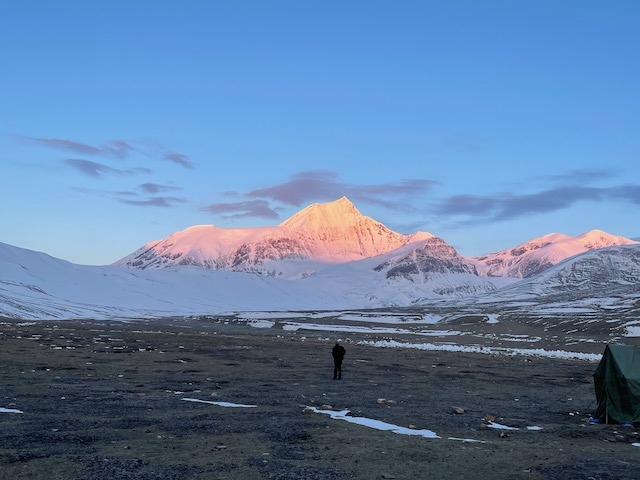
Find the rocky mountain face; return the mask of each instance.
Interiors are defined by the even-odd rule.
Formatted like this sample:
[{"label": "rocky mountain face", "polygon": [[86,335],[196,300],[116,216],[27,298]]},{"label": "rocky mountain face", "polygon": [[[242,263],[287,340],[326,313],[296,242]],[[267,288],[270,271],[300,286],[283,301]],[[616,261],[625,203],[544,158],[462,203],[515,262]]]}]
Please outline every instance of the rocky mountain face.
[{"label": "rocky mountain face", "polygon": [[309,275],[323,266],[367,258],[390,252],[406,244],[430,238],[431,234],[421,232],[411,235],[403,235],[389,229],[380,223],[361,214],[346,197],[336,201],[308,206],[276,227],[228,229],[207,225],[191,227],[175,233],[163,240],[148,244],[113,265],[139,269],[160,268],[181,265],[193,265],[214,269],[259,273],[292,278]]},{"label": "rocky mountain face", "polygon": [[496,295],[496,299],[516,298],[522,300],[530,298],[540,302],[559,301],[569,305],[573,301],[574,307],[579,306],[575,301],[580,300],[586,305],[593,303],[597,298],[607,298],[606,302],[600,301],[600,303],[613,305],[619,300],[626,298],[636,304],[636,311],[640,306],[640,293],[637,288],[640,283],[640,245],[634,244],[591,250],[564,260],[539,274],[515,283],[500,290]]},{"label": "rocky mountain face", "polygon": [[640,243],[595,230],[576,237],[559,234],[546,235],[509,249],[477,258],[464,257],[442,239],[425,232],[404,236],[361,214],[345,197],[335,202],[310,205],[276,227],[225,229],[209,225],[193,226],[145,246],[111,266],[97,267],[79,266],[39,253],[0,244],[0,316],[19,318],[106,318],[187,315],[240,310],[319,310],[400,307],[433,308],[438,302],[447,315],[466,315],[484,318],[486,314],[505,315],[512,319],[540,323],[546,328],[585,329],[606,334],[615,324],[622,333],[640,331]]},{"label": "rocky mountain face", "polygon": [[377,272],[384,271],[387,279],[403,277],[413,281],[426,281],[435,274],[442,274],[459,273],[479,276],[474,263],[462,256],[451,246],[447,244],[441,238],[433,237],[424,241],[416,248],[403,255],[394,257],[376,266],[373,270]]},{"label": "rocky mountain face", "polygon": [[629,245],[597,249],[571,258],[555,266],[551,269],[541,274],[540,279],[547,289],[557,290],[561,289],[582,290],[607,290],[613,293],[613,288],[624,291],[631,290],[636,292],[640,296],[638,289],[640,282],[640,245]]},{"label": "rocky mountain face", "polygon": [[[291,279],[307,277],[329,266],[394,253],[376,264],[374,271],[383,273],[387,279],[405,278],[415,282],[425,282],[433,275],[460,274],[489,277],[529,278],[572,256],[592,250],[613,246],[639,243],[629,239],[594,230],[576,237],[555,233],[531,240],[515,247],[480,257],[472,258],[463,257],[441,239],[424,232],[405,235],[392,231],[382,224],[361,214],[347,197],[332,202],[310,205],[277,226],[254,228],[221,228],[211,225],[194,226],[175,233],[165,239],[147,244],[113,265],[137,269],[159,269],[176,266],[191,265],[211,269],[254,273]],[[404,247],[415,245],[410,251]]]},{"label": "rocky mountain face", "polygon": [[529,241],[515,247],[480,257],[474,258],[479,272],[483,275],[498,277],[506,276],[517,278],[528,278],[544,271],[569,257],[592,250],[621,245],[627,245],[639,243],[624,237],[615,236],[599,230],[593,230],[576,237],[555,233],[543,236]]}]

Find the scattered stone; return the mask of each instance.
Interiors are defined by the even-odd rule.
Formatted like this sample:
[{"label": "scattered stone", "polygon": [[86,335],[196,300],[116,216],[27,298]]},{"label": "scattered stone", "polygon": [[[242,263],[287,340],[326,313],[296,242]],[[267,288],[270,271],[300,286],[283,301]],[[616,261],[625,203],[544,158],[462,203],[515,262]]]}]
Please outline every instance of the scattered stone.
[{"label": "scattered stone", "polygon": [[465,413],[465,409],[461,407],[453,407],[453,409],[454,413],[459,414],[463,414]]},{"label": "scattered stone", "polygon": [[488,415],[483,419],[487,422],[493,422],[495,421],[495,417],[491,415]]},{"label": "scattered stone", "polygon": [[319,407],[322,410],[333,410],[333,408],[332,406],[327,404],[324,404]]},{"label": "scattered stone", "polygon": [[378,404],[381,405],[389,406],[389,405],[397,402],[388,399],[380,398],[376,400]]}]

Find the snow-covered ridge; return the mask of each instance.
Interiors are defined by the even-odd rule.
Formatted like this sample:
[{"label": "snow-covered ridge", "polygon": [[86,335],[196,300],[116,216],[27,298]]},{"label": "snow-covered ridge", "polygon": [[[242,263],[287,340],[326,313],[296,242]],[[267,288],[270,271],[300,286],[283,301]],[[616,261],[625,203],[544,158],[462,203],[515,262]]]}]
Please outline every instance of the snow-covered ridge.
[{"label": "snow-covered ridge", "polygon": [[227,229],[208,225],[195,226],[175,233],[165,239],[149,243],[113,265],[139,269],[162,268],[179,265],[194,265],[212,269],[241,271],[293,278],[309,275],[327,265],[363,259],[387,253],[409,243],[421,241],[432,237],[430,233],[418,232],[412,235],[405,235],[392,231],[379,222],[361,214],[347,198],[342,198],[333,202],[310,205],[277,226],[272,227]]},{"label": "snow-covered ridge", "polygon": [[[491,322],[499,312],[506,311],[542,321],[557,322],[562,315],[570,325],[582,326],[597,323],[608,329],[620,323],[620,334],[633,334],[637,328],[637,303],[640,298],[637,287],[640,283],[640,245],[629,245],[593,250],[570,258],[533,277],[522,280],[481,276],[465,271],[468,265],[436,239],[421,244],[411,244],[389,254],[328,267],[307,278],[293,281],[239,272],[230,272],[185,266],[162,269],[140,270],[111,267],[80,266],[39,253],[0,243],[0,316],[25,319],[116,318],[204,315],[237,311],[332,311],[412,306],[411,313],[439,311],[438,318],[482,314]],[[431,259],[421,260],[431,246],[435,246],[434,254],[441,262],[431,271]],[[401,275],[386,275],[398,266],[412,270]]]},{"label": "snow-covered ridge", "polygon": [[595,295],[601,292],[608,292],[612,295],[619,295],[627,293],[634,293],[639,297],[638,287],[640,283],[640,244],[631,244],[590,250],[584,253],[565,259],[552,267],[536,275],[504,288],[497,296],[504,297],[512,296],[520,299],[535,298],[554,296],[568,300],[573,296],[589,296],[590,291]]},{"label": "snow-covered ridge", "polygon": [[575,237],[557,233],[549,234],[526,242],[515,247],[473,259],[480,274],[495,277],[504,277],[525,278],[533,276],[570,257],[596,249],[622,245],[638,244],[638,242],[624,237],[612,235],[600,230],[592,230]]},{"label": "snow-covered ridge", "polygon": [[[633,310],[640,280],[640,243],[595,230],[576,237],[552,233],[504,251],[474,259],[462,256],[443,240],[423,231],[407,236],[389,230],[382,224],[360,214],[345,197],[335,202],[311,205],[278,226],[247,229],[224,229],[209,225],[193,226],[147,245],[119,262],[117,266],[92,267],[75,265],[43,254],[0,243],[0,316],[30,319],[91,317],[96,318],[189,315],[244,310],[282,311],[355,309],[433,305],[435,301],[464,301],[467,306],[508,303],[512,309],[526,303],[530,312],[534,307],[541,318],[570,310],[594,315],[614,309]],[[639,327],[629,324],[631,331]]]},{"label": "snow-covered ridge", "polygon": [[333,265],[393,254],[393,258],[381,259],[375,267],[377,271],[384,271],[388,278],[401,276],[417,281],[421,276],[423,280],[433,274],[462,273],[487,277],[527,278],[543,271],[567,258],[590,250],[619,245],[634,244],[638,242],[598,230],[592,230],[576,237],[558,233],[548,234],[506,250],[475,258],[463,257],[444,241],[427,232],[405,235],[391,230],[381,223],[360,213],[345,196],[336,201],[309,205],[277,226],[254,228],[222,228],[211,225],[198,225],[177,232],[162,240],[150,242],[113,265],[137,269],[158,269],[183,265],[192,265],[215,270],[238,271],[291,279],[305,278]]}]

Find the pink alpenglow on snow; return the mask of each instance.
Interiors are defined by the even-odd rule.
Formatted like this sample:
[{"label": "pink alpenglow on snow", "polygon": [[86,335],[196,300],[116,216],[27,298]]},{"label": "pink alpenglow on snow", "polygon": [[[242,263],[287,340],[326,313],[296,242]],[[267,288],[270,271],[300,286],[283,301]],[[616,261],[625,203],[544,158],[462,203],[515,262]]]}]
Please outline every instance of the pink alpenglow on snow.
[{"label": "pink alpenglow on snow", "polygon": [[362,215],[346,197],[332,202],[312,204],[275,227],[243,228],[226,229],[208,225],[195,226],[175,233],[163,240],[149,243],[130,255],[118,261],[114,265],[135,268],[161,268],[177,265],[196,265],[214,269],[257,272],[270,270],[274,261],[285,261],[297,263],[308,272],[318,270],[308,263],[335,264],[372,257],[387,253],[405,245],[434,237],[430,233],[422,232],[406,235],[395,232],[369,217]]},{"label": "pink alpenglow on snow", "polygon": [[477,262],[476,266],[480,274],[495,277],[505,276],[517,278],[525,278],[535,275],[568,258],[591,250],[615,246],[638,244],[639,242],[623,237],[609,234],[600,230],[592,230],[575,237],[557,233],[548,234],[531,240],[512,248],[475,258]]}]

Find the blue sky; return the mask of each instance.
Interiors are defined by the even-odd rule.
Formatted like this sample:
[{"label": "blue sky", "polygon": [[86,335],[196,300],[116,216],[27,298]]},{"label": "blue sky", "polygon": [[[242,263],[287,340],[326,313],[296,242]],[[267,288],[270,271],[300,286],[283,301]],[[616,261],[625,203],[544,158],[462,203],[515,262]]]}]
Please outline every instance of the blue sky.
[{"label": "blue sky", "polygon": [[2,181],[0,241],[84,264],[110,264],[144,244],[195,224],[214,224],[224,228],[275,225],[309,204],[348,196],[361,212],[402,233],[430,231],[469,256],[496,251],[551,232],[576,235],[595,228],[630,237],[639,237],[640,191],[640,62],[636,59],[640,37],[640,3],[633,1],[324,1],[36,1],[3,3],[0,33],[0,169]]}]

